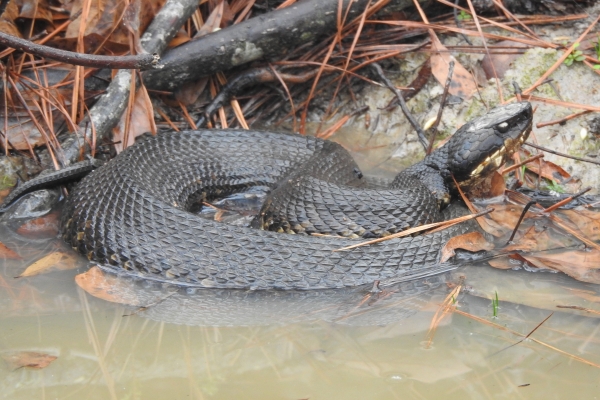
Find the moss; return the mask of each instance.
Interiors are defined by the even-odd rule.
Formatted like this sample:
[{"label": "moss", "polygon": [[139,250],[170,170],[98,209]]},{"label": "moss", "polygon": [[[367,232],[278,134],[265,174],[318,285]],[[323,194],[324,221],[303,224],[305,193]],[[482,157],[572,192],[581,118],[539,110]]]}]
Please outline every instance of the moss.
[{"label": "moss", "polygon": [[[517,59],[512,67],[507,73],[503,82],[503,89],[508,95],[512,95],[513,91],[512,82],[515,81],[524,89],[529,87],[535,83],[542,75],[546,73],[551,66],[555,63],[558,58],[558,54],[556,50],[552,49],[541,49],[537,48],[526,51],[523,56]],[[536,89],[538,93],[548,96],[555,97],[555,93],[549,85],[541,85]]]},{"label": "moss", "polygon": [[0,190],[4,190],[15,186],[17,182],[16,178],[14,175],[12,176],[4,172],[0,172]]}]

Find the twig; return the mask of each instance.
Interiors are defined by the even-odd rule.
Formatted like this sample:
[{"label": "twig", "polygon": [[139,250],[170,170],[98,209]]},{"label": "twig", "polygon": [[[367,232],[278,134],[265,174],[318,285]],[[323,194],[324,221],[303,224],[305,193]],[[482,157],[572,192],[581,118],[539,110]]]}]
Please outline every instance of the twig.
[{"label": "twig", "polygon": [[568,306],[558,305],[555,307],[565,309],[573,309],[587,312],[600,315],[600,311],[598,311],[582,307],[578,306]]},{"label": "twig", "polygon": [[573,156],[553,150],[534,144],[533,143],[526,142],[523,144],[540,150],[541,150],[545,152],[572,159],[584,162],[592,163],[593,164],[600,165],[600,161],[592,160],[590,159]]},{"label": "twig", "polygon": [[553,205],[543,210],[543,212],[548,213],[549,213],[560,207],[561,207],[586,193],[592,189],[592,187],[586,187],[586,188],[579,192],[560,201],[559,201]]},{"label": "twig", "polygon": [[411,114],[405,101],[401,91],[386,77],[380,65],[374,62],[371,66],[375,71],[379,77],[384,83],[396,96],[398,100],[400,106],[402,110],[406,117],[417,133],[420,142],[425,150],[428,148],[428,141],[423,130],[412,114]]},{"label": "twig", "polygon": [[0,44],[18,50],[41,57],[47,58],[63,62],[68,64],[96,68],[127,69],[139,69],[144,70],[157,68],[159,57],[157,54],[146,54],[122,56],[108,56],[88,54],[67,51],[43,45],[37,44],[31,41],[19,38],[0,31]]},{"label": "twig", "polygon": [[549,315],[542,321],[532,330],[525,336],[520,340],[519,341],[508,346],[500,350],[499,350],[488,357],[491,357],[499,353],[508,349],[521,343],[525,340],[527,339],[552,316],[554,312],[553,312]]},{"label": "twig", "polygon": [[[487,56],[491,57],[480,23],[479,18],[474,8],[471,0],[466,0],[472,15],[473,19],[482,41]],[[492,69],[493,75],[495,77],[495,81],[499,97],[501,103],[504,103],[504,99],[502,90],[500,86],[500,79],[498,79],[498,75],[496,71],[495,64],[494,62],[491,62],[490,65]]]},{"label": "twig", "polygon": [[526,204],[512,233],[506,244],[510,244],[512,241],[517,232],[519,227],[523,220],[525,215],[529,209],[532,205],[536,204],[536,200],[532,200]]},{"label": "twig", "polygon": [[522,166],[527,164],[538,159],[544,158],[544,154],[539,154],[534,156],[533,156],[519,163],[510,166],[500,172],[503,175],[511,172],[517,169]]},{"label": "twig", "polygon": [[[498,329],[505,331],[518,336],[524,337],[525,335],[522,334],[504,326],[491,322],[463,311],[456,308],[453,311],[456,313],[491,326]],[[587,360],[559,349],[546,343],[534,338],[530,338],[530,340],[543,346],[558,352],[562,354],[572,358],[578,361],[597,368],[600,368],[600,365]]]},{"label": "twig", "polygon": [[591,110],[586,110],[584,111],[572,114],[560,119],[546,122],[541,122],[536,124],[537,129],[544,127],[558,124],[562,124],[572,119],[588,114],[592,112]]},{"label": "twig", "polygon": [[493,207],[485,210],[478,213],[464,216],[445,221],[427,224],[409,229],[387,236],[359,243],[338,249],[332,250],[334,252],[342,251],[377,243],[397,238],[399,238],[434,228],[451,226],[457,223],[464,222],[485,215],[494,211]]},{"label": "twig", "polygon": [[430,154],[433,148],[434,141],[436,136],[437,128],[439,126],[447,98],[448,93],[452,80],[455,62],[452,59],[449,63],[449,67],[447,79],[445,83],[444,89],[440,103],[440,107],[438,111],[437,116],[435,121],[429,130],[431,133],[431,137],[428,146],[426,150],[426,154]]},{"label": "twig", "polygon": [[[531,95],[522,94],[522,99],[530,101],[537,101],[542,102],[548,104],[556,105],[569,108],[576,108],[584,110],[588,110],[598,112],[600,112],[600,106],[596,106],[563,101],[549,98],[545,98],[537,96]],[[507,102],[511,100],[509,99]]]}]

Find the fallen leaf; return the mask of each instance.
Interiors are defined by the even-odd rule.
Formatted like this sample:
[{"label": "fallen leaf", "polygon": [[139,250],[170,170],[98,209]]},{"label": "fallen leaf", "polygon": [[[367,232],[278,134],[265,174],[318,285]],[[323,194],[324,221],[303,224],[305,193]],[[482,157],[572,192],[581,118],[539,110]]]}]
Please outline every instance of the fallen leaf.
[{"label": "fallen leaf", "polygon": [[3,353],[2,357],[8,365],[9,369],[13,371],[25,367],[36,369],[41,369],[46,367],[55,360],[58,358],[55,356],[43,353],[26,351]]},{"label": "fallen leaf", "polygon": [[[8,121],[8,128],[7,132],[11,147],[17,150],[28,150],[33,147],[43,145],[45,141],[42,134],[37,127],[28,116],[22,115],[23,120],[18,120],[9,116]],[[38,114],[37,110],[32,109],[33,114],[37,116]],[[4,118],[0,116],[0,123],[4,124]]]},{"label": "fallen leaf", "polygon": [[17,37],[22,38],[22,34],[15,24],[15,20],[19,17],[19,13],[18,6],[14,0],[8,3],[5,11],[0,17],[0,31]]},{"label": "fallen leaf", "polygon": [[198,31],[194,37],[196,39],[211,33],[220,27],[221,21],[223,14],[225,1],[221,1],[213,10],[208,17],[206,21]]},{"label": "fallen leaf", "polygon": [[59,230],[59,226],[58,213],[54,212],[41,217],[27,221],[18,228],[16,232],[21,235],[31,237],[50,236],[54,236],[58,235]]},{"label": "fallen leaf", "polygon": [[539,175],[540,173],[543,178],[561,183],[571,177],[569,173],[559,166],[551,162],[541,158],[541,170],[537,161],[531,163],[527,165],[527,169]]},{"label": "fallen leaf", "polygon": [[[102,50],[117,50],[125,51],[129,49],[129,40],[130,32],[122,21],[125,5],[130,2],[100,0],[94,0],[91,4],[88,16],[85,21],[85,48],[95,50],[102,43]],[[137,18],[139,22],[137,26],[139,35],[144,32],[158,11],[167,0],[145,0],[140,2]],[[70,23],[66,30],[64,39],[57,39],[56,42],[61,42],[65,48],[73,50],[76,45],[76,41],[82,21],[82,16],[80,15]],[[83,2],[75,1],[70,11],[72,17],[82,11]]]},{"label": "fallen leaf", "polygon": [[49,6],[47,0],[36,0],[34,1],[23,1],[19,2],[21,6],[20,11],[19,18],[28,19],[39,21],[40,20],[44,20],[48,24],[53,24],[53,16]]},{"label": "fallen leaf", "polygon": [[504,179],[502,175],[496,171],[487,177],[480,183],[475,187],[469,189],[468,193],[470,198],[475,198],[480,199],[497,197],[503,195],[506,188]]},{"label": "fallen leaf", "polygon": [[191,82],[185,85],[181,85],[174,93],[176,99],[185,105],[192,105],[204,91],[206,87],[209,79],[205,77],[193,82]]},{"label": "fallen leaf", "polygon": [[21,257],[15,252],[7,247],[7,246],[0,242],[0,257],[4,258],[5,259],[21,259]]},{"label": "fallen leaf", "polygon": [[[505,73],[516,59],[522,55],[518,53],[509,53],[506,50],[504,53],[496,54],[486,54],[482,60],[481,64],[483,69],[485,72],[486,79],[494,78],[494,69],[498,78],[503,78]],[[498,47],[501,46],[519,48],[526,48],[527,45],[517,42],[505,40],[507,41],[500,41],[494,45]]]},{"label": "fallen leaf", "polygon": [[534,261],[543,263],[547,267],[564,273],[580,281],[597,284],[600,284],[600,250],[573,250],[536,256],[525,255],[525,259],[537,259]]},{"label": "fallen leaf", "polygon": [[439,40],[436,35],[431,35],[431,46],[433,54],[431,57],[431,62],[432,72],[438,82],[443,86],[445,86],[448,74],[450,61],[454,61],[454,69],[451,83],[449,87],[449,93],[464,99],[470,98],[473,93],[477,90],[477,85],[474,79],[468,71],[454,58],[443,44]]},{"label": "fallen leaf", "polygon": [[[147,92],[144,87],[140,87],[136,93],[132,109],[130,113],[129,131],[126,136],[125,130],[127,111],[123,114],[119,123],[113,130],[113,138],[116,143],[114,146],[117,153],[120,153],[123,149],[132,145],[137,137],[147,132],[156,132],[156,128],[153,125],[153,113],[152,104]],[[122,144],[126,137],[127,141],[125,146]]]},{"label": "fallen leaf", "polygon": [[455,249],[459,248],[473,252],[484,250],[492,250],[495,246],[486,240],[480,232],[472,232],[451,238],[442,249],[442,256],[440,262],[444,262],[455,255]]},{"label": "fallen leaf", "polygon": [[581,234],[592,240],[600,240],[600,212],[595,211],[588,209],[581,208],[574,210],[563,210],[559,213],[565,216],[569,221],[575,225]]},{"label": "fallen leaf", "polygon": [[32,264],[21,274],[17,278],[34,276],[40,274],[60,270],[67,270],[74,269],[78,267],[77,263],[78,261],[76,257],[70,253],[60,252],[53,252],[36,261]]},{"label": "fallen leaf", "polygon": [[507,257],[502,257],[504,258],[493,259],[488,261],[488,264],[493,267],[498,269],[502,269],[506,270],[516,268],[514,267],[519,267],[519,264],[512,261]]},{"label": "fallen leaf", "polygon": [[[493,204],[494,211],[488,214],[489,218],[490,218],[499,226],[506,230],[511,231],[514,229],[523,210],[523,206],[510,204]],[[529,210],[526,216],[532,217],[533,213]]]},{"label": "fallen leaf", "polygon": [[113,275],[106,274],[99,268],[94,266],[84,273],[80,274],[75,277],[75,283],[88,293],[93,296],[107,301],[135,306],[145,306],[135,293],[131,286],[125,281]]}]

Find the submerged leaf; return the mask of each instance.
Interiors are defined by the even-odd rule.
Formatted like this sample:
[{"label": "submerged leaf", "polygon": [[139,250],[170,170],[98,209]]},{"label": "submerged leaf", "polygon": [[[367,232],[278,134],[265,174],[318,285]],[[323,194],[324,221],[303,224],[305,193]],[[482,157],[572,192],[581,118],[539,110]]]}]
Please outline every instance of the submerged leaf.
[{"label": "submerged leaf", "polygon": [[75,277],[75,283],[92,296],[111,302],[136,306],[144,306],[145,304],[138,299],[131,287],[127,282],[115,276],[104,274],[100,268],[93,267],[84,273],[80,274]]},{"label": "submerged leaf", "polygon": [[75,256],[71,254],[63,252],[53,252],[36,261],[32,264],[21,274],[17,277],[28,277],[53,271],[74,269],[77,268],[77,260]]},{"label": "submerged leaf", "polygon": [[58,213],[51,213],[44,216],[34,219],[27,221],[18,228],[16,232],[20,235],[32,237],[47,236],[57,236],[59,229]]},{"label": "submerged leaf", "polygon": [[21,257],[15,252],[7,247],[7,246],[0,242],[0,257],[4,258],[5,259],[21,259]]},{"label": "submerged leaf", "polygon": [[43,353],[27,351],[17,352],[3,353],[2,357],[6,362],[12,371],[25,367],[37,369],[41,369],[46,367],[55,360],[58,358],[55,356]]},{"label": "submerged leaf", "polygon": [[471,232],[451,238],[442,249],[442,253],[441,262],[445,262],[450,258],[455,255],[455,249],[459,248],[474,252],[484,250],[492,250],[495,246],[491,243],[487,242],[480,232]]}]

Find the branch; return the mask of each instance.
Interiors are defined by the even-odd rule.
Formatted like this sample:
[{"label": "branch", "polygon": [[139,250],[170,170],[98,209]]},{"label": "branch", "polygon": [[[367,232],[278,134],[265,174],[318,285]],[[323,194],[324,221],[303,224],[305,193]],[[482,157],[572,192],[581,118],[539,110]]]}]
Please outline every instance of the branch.
[{"label": "branch", "polygon": [[146,54],[122,56],[109,56],[86,54],[67,51],[43,45],[37,44],[28,40],[19,38],[0,31],[0,44],[18,50],[41,57],[47,58],[63,62],[68,64],[96,68],[127,69],[139,69],[144,70],[157,68],[159,59],[158,54]]},{"label": "branch", "polygon": [[[168,51],[161,57],[162,70],[146,71],[143,77],[146,87],[157,90],[175,90],[186,82],[192,81],[260,59],[281,58],[291,50],[303,44],[314,41],[325,35],[334,34],[337,30],[337,19],[338,7],[345,11],[350,6],[347,20],[351,20],[362,13],[371,0],[300,0],[294,5],[259,16],[191,41]],[[413,5],[413,0],[387,0],[387,5],[395,5],[394,9],[402,9]]]}]

